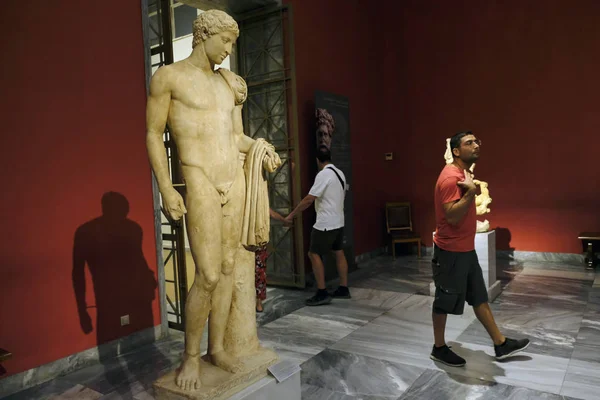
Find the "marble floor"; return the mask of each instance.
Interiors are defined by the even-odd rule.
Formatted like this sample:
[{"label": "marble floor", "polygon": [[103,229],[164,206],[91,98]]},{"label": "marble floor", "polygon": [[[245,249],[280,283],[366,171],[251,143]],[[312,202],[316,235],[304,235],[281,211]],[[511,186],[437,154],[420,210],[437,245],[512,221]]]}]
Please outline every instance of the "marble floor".
[{"label": "marble floor", "polygon": [[[532,340],[527,351],[507,361],[494,361],[491,341],[469,307],[462,316],[452,316],[448,319],[446,337],[453,349],[468,361],[464,368],[454,368],[430,361],[429,355],[433,341],[430,312],[432,300],[427,294],[431,278],[429,260],[406,256],[393,260],[385,255],[362,264],[350,277],[352,300],[333,300],[329,306],[305,307],[303,302],[312,292],[270,287],[264,313],[258,315],[259,337],[263,345],[275,349],[281,358],[299,363],[302,369],[302,398],[307,400],[462,399],[600,399],[600,273],[586,271],[583,266],[554,263],[498,261],[498,277],[502,282],[503,292],[491,306],[497,323],[505,335],[519,338],[527,336]],[[130,354],[110,359],[6,398],[9,399],[153,399],[152,382],[159,376],[176,367],[183,349],[183,338],[181,332],[175,332],[168,338]]]}]

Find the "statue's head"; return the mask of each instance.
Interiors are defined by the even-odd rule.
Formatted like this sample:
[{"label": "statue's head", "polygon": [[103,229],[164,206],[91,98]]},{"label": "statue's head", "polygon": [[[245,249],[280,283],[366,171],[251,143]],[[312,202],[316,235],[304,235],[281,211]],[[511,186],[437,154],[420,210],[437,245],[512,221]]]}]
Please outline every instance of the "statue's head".
[{"label": "statue's head", "polygon": [[332,138],[335,128],[335,122],[333,117],[326,109],[320,108],[316,108],[316,119],[317,149],[321,146],[325,146],[329,149],[331,148]]},{"label": "statue's head", "polygon": [[215,64],[221,64],[226,57],[231,54],[232,48],[239,35],[239,30],[237,22],[225,12],[218,10],[209,10],[199,14],[193,24],[193,38],[192,49],[201,43],[204,47],[205,53],[210,61]]},{"label": "statue's head", "polygon": [[450,148],[454,159],[459,158],[465,163],[472,164],[478,160],[480,152],[481,141],[474,136],[471,131],[465,131],[455,134],[450,140]]}]

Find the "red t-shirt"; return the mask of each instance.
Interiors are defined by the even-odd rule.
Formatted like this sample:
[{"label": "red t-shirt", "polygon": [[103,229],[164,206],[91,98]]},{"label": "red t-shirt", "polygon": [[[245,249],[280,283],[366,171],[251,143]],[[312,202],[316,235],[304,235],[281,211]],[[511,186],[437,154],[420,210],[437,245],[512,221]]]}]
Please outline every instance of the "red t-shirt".
[{"label": "red t-shirt", "polygon": [[457,185],[457,182],[464,180],[464,171],[451,164],[445,166],[440,174],[436,184],[434,197],[436,220],[436,233],[434,237],[435,244],[440,248],[447,251],[460,252],[466,252],[474,250],[474,245],[477,222],[475,201],[473,200],[467,212],[461,221],[456,225],[450,225],[446,220],[443,204],[459,200],[462,196],[464,191],[461,187]]}]

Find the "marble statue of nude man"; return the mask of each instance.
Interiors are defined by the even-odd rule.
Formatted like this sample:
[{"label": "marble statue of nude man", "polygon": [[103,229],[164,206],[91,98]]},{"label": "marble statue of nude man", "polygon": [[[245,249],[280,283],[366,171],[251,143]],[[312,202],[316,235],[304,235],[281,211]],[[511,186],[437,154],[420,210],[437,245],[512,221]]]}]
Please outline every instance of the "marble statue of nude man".
[{"label": "marble statue of nude man", "polygon": [[[247,87],[242,78],[226,69],[213,70],[230,54],[240,32],[234,19],[222,11],[210,10],[199,15],[194,23],[193,51],[188,58],[158,69],[151,80],[147,109],[147,148],[151,166],[156,176],[165,212],[174,220],[179,220],[185,214],[189,242],[196,267],[195,279],[187,300],[185,311],[185,351],[181,368],[177,371],[176,385],[185,390],[200,389],[201,352],[200,347],[201,337],[209,314],[209,355],[211,363],[229,372],[239,372],[241,366],[239,360],[225,352],[223,342],[232,300],[234,259],[240,245],[246,183],[240,153],[247,153],[256,141],[243,133],[241,109],[247,94]],[[178,149],[183,177],[186,187],[186,202],[174,188],[170,179],[166,154],[162,136],[167,122]],[[271,163],[278,157],[272,148],[267,153],[265,164]]]}]

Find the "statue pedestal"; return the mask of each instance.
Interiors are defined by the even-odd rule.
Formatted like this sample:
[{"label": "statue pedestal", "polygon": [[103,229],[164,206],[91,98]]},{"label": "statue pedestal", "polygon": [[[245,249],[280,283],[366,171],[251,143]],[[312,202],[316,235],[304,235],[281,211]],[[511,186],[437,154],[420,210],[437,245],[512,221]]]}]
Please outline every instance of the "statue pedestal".
[{"label": "statue pedestal", "polygon": [[500,281],[497,281],[496,274],[496,234],[494,230],[492,231],[477,233],[475,239],[475,248],[483,274],[484,280],[488,289],[489,302],[492,302],[500,294],[501,290]]},{"label": "statue pedestal", "polygon": [[176,384],[176,370],[165,375],[154,382],[155,399],[160,400],[180,400],[184,399],[197,400],[206,400],[210,399],[219,400],[227,399],[256,382],[267,376],[267,368],[272,365],[277,361],[278,357],[272,350],[264,348],[259,348],[258,351],[250,355],[240,358],[244,364],[244,368],[241,372],[234,374],[227,372],[206,362],[203,362],[200,377],[202,385],[199,390],[186,391],[179,388]]},{"label": "statue pedestal", "polygon": [[[496,279],[496,235],[494,230],[486,232],[476,233],[475,240],[475,248],[482,271],[486,287],[488,292],[489,302],[494,301],[497,296],[501,293],[501,282]],[[435,296],[435,286],[434,282],[430,282],[430,296]],[[435,231],[432,235],[435,236]]]},{"label": "statue pedestal", "polygon": [[301,370],[299,365],[290,362],[282,361],[269,369],[275,377],[270,376],[262,379],[229,398],[229,400],[301,400],[302,395],[301,386]]}]

